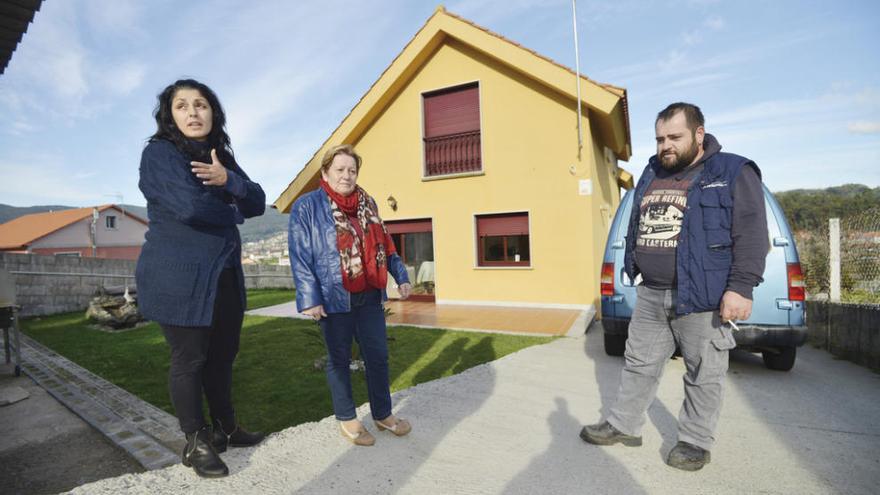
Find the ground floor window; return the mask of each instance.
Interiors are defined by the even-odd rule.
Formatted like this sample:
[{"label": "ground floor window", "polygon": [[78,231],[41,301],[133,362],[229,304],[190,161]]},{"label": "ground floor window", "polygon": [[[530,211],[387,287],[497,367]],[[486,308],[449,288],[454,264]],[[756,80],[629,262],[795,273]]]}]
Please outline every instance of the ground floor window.
[{"label": "ground floor window", "polygon": [[530,266],[529,218],[526,212],[513,213],[482,215],[476,215],[478,243],[478,266]]}]

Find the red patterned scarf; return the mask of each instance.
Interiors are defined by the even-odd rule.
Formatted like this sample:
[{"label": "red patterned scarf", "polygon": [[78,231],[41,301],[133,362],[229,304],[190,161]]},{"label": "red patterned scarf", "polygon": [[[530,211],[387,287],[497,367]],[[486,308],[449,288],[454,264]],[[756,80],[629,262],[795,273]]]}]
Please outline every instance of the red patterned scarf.
[{"label": "red patterned scarf", "polygon": [[[337,236],[337,245],[340,255],[343,283],[346,290],[353,293],[361,292],[370,288],[385,289],[387,281],[387,257],[397,253],[394,244],[379,216],[376,202],[360,186],[356,186],[356,190],[346,197],[334,192],[327,182],[321,179],[321,188],[329,195],[331,214],[335,224]],[[356,229],[348,217],[357,217],[360,229]]]}]

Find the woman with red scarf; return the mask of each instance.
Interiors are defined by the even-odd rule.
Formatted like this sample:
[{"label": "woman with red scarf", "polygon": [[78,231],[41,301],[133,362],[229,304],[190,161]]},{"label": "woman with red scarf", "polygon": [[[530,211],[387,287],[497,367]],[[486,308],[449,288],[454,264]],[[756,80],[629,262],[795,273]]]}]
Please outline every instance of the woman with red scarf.
[{"label": "woman with red scarf", "polygon": [[413,291],[406,270],[379,215],[375,200],[356,184],[362,160],[351,145],[339,145],[328,150],[322,160],[320,187],[298,199],[291,209],[289,229],[289,247],[298,311],[318,321],[322,330],[328,354],[326,372],[335,414],[343,436],[356,445],[369,446],[375,444],[375,438],[357,418],[350,379],[351,340],[356,339],[364,361],[371,413],[377,427],[402,437],[411,431],[410,422],[393,416],[390,392],[385,317],[383,305],[389,271],[398,284],[402,300]]}]

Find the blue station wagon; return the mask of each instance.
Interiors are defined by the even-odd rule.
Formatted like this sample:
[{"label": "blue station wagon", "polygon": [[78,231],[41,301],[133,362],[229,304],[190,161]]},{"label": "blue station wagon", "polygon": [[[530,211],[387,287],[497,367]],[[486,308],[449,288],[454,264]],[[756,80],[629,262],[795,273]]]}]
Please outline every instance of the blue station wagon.
[{"label": "blue station wagon", "polygon": [[[761,353],[766,367],[775,370],[788,371],[794,366],[796,349],[806,341],[804,280],[794,239],[781,208],[768,189],[764,186],[765,207],[771,248],[767,256],[763,283],[754,289],[752,313],[750,319],[736,323],[740,330],[733,332],[738,348]],[[636,286],[640,281],[639,275],[634,282],[625,274],[624,265],[625,239],[633,201],[633,190],[629,190],[623,198],[614,218],[606,245],[601,273],[601,309],[605,350],[608,355],[619,356],[624,354],[629,322],[636,302]]]}]

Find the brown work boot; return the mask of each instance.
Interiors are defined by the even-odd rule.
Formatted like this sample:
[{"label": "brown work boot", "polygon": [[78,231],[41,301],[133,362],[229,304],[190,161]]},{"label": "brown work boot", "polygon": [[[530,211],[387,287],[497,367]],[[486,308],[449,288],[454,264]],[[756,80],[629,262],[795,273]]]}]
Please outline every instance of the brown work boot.
[{"label": "brown work boot", "polygon": [[626,446],[642,446],[642,437],[627,435],[614,428],[608,421],[597,424],[584,426],[580,433],[581,439],[588,443],[596,445],[612,445],[616,443],[621,443]]},{"label": "brown work boot", "polygon": [[680,440],[669,453],[666,462],[670,466],[679,469],[689,471],[695,471],[701,469],[704,465],[709,463],[711,459],[710,451],[704,449],[700,447]]}]

